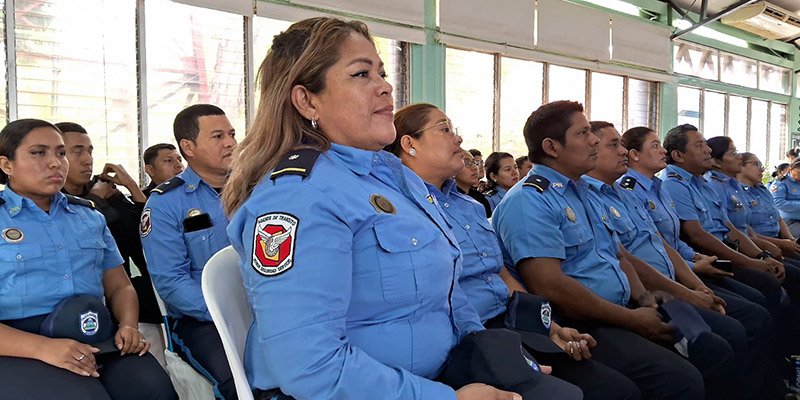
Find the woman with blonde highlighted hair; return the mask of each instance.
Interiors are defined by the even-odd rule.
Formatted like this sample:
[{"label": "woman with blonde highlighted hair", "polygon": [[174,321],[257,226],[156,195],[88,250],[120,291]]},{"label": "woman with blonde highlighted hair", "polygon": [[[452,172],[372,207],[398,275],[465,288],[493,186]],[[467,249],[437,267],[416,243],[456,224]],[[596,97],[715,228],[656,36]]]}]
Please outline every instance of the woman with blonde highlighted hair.
[{"label": "woman with blonde highlighted hair", "polygon": [[232,219],[227,232],[240,257],[240,270],[255,317],[248,336],[244,364],[256,398],[339,399],[520,399],[517,395],[482,384],[469,384],[456,390],[434,380],[442,372],[451,349],[467,334],[483,329],[457,284],[460,255],[457,243],[421,179],[405,168],[394,155],[380,150],[394,140],[392,87],[385,79],[384,67],[364,23],[327,18],[314,18],[298,22],[274,38],[272,46],[259,71],[261,100],[251,131],[238,147],[231,175],[223,191],[223,206]]}]

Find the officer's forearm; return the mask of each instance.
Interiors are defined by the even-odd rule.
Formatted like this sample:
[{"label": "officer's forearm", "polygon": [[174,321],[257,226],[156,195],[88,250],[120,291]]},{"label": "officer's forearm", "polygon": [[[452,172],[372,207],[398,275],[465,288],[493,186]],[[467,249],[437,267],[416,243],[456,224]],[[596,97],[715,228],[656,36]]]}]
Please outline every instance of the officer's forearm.
[{"label": "officer's forearm", "polygon": [[26,332],[12,328],[4,324],[0,323],[0,356],[16,357],[25,358],[38,359],[38,355],[43,343],[47,338],[43,336]]},{"label": "officer's forearm", "polygon": [[138,329],[139,306],[136,292],[121,265],[104,272],[103,282],[106,298],[113,314],[120,326],[128,326]]},{"label": "officer's forearm", "polygon": [[519,291],[524,293],[528,291],[527,290],[522,283],[521,283],[509,272],[505,266],[502,266],[499,275],[506,285],[508,289],[509,295],[512,295],[515,291]]},{"label": "officer's forearm", "polygon": [[729,237],[738,241],[739,245],[738,251],[743,254],[749,257],[756,257],[762,250],[746,235],[737,229],[729,222],[725,224],[730,230],[728,234]]},{"label": "officer's forearm", "polygon": [[679,298],[684,298],[688,295],[689,291],[686,287],[670,279],[642,260],[625,251],[624,256],[632,265],[645,288],[651,291],[660,290]]},{"label": "officer's forearm", "polygon": [[783,218],[782,217],[779,221],[780,230],[779,234],[781,238],[790,239],[795,240],[795,239],[791,233],[791,232]]},{"label": "officer's forearm", "polygon": [[629,309],[612,303],[600,297],[574,279],[567,276],[561,271],[561,260],[545,258],[524,259],[517,266],[528,289],[533,293],[546,297],[568,317],[580,320],[598,321],[618,326],[627,326]]},{"label": "officer's forearm", "polygon": [[699,224],[696,220],[690,223],[696,224],[698,229],[694,229],[689,227],[690,222],[682,221],[681,225],[682,235],[687,238],[690,245],[700,253],[716,256],[722,260],[729,260],[734,263],[739,265],[746,266],[752,262],[751,258],[741,253],[730,248],[717,238],[701,228],[699,228]]}]

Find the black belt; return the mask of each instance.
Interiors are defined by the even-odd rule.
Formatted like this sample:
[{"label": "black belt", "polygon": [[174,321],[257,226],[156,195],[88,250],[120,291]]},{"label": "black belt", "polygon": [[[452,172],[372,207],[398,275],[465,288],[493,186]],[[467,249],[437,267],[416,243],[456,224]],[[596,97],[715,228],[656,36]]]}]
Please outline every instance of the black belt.
[{"label": "black belt", "polygon": [[266,390],[256,389],[252,390],[253,394],[254,400],[294,400],[294,398],[286,395],[278,388]]}]

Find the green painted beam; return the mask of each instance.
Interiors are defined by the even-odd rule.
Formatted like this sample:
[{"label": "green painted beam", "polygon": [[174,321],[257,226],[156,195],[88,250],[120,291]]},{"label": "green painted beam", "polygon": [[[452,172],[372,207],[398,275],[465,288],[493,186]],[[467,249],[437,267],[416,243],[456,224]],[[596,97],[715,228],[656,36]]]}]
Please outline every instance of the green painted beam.
[{"label": "green painted beam", "polygon": [[425,17],[426,45],[411,44],[410,72],[409,77],[410,103],[428,102],[445,110],[445,79],[446,49],[444,45],[438,42],[436,35],[438,29],[436,20],[437,10],[437,0],[425,0]]}]

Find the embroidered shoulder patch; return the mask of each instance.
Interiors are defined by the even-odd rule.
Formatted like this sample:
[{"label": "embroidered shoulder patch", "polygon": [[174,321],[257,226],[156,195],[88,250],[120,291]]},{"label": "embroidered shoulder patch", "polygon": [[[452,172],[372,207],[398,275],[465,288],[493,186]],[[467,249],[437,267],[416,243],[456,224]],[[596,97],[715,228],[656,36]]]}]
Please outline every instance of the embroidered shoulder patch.
[{"label": "embroidered shoulder patch", "polygon": [[295,216],[287,213],[269,213],[258,217],[255,224],[251,265],[255,271],[264,276],[275,276],[287,271],[293,267],[297,228],[299,221]]},{"label": "embroidered shoulder patch", "polygon": [[152,229],[151,212],[151,208],[147,208],[143,210],[143,211],[140,217],[140,237],[143,238],[149,235]]}]

